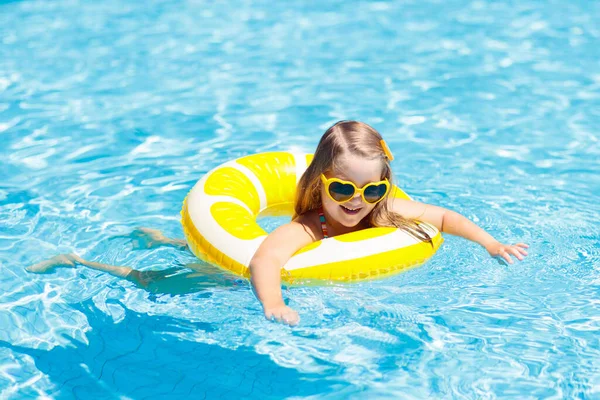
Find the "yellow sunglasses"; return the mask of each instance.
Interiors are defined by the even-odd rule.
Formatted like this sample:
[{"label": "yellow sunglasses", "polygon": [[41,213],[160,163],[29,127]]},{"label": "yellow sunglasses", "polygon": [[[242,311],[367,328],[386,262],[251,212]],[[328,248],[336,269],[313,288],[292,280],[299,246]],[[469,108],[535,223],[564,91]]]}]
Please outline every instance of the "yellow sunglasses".
[{"label": "yellow sunglasses", "polygon": [[358,188],[354,183],[336,178],[326,178],[324,174],[321,174],[320,178],[325,188],[325,190],[329,198],[340,204],[347,202],[353,198],[358,191],[363,199],[366,203],[372,204],[376,204],[386,197],[390,189],[390,184],[387,179],[377,182],[372,182],[367,184],[361,188]]}]

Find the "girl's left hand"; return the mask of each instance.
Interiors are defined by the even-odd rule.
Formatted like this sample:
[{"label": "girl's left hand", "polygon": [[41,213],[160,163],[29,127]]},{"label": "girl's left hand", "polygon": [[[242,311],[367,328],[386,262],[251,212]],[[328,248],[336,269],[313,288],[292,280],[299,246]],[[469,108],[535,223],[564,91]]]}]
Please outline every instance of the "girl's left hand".
[{"label": "girl's left hand", "polygon": [[492,257],[502,257],[508,264],[513,264],[513,259],[512,261],[511,255],[515,256],[520,261],[524,259],[524,255],[525,256],[529,255],[525,249],[529,247],[526,243],[518,243],[514,245],[506,245],[499,242],[496,242],[486,246],[486,249]]}]

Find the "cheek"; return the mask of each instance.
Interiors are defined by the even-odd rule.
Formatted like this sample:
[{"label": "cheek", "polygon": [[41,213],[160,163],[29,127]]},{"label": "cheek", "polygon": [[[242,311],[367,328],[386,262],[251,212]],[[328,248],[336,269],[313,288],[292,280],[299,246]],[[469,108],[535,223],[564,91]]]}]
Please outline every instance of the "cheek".
[{"label": "cheek", "polygon": [[338,203],[332,200],[324,193],[323,192],[322,201],[323,209],[326,210],[329,215],[333,216],[336,220],[344,217],[344,215],[342,212]]},{"label": "cheek", "polygon": [[329,210],[333,210],[333,209],[338,207],[338,204],[332,200],[323,192],[322,195],[322,201],[323,207]]},{"label": "cheek", "polygon": [[335,202],[330,199],[323,187],[321,189],[321,198],[322,204],[324,208],[328,208],[332,206],[330,205],[336,204]]}]

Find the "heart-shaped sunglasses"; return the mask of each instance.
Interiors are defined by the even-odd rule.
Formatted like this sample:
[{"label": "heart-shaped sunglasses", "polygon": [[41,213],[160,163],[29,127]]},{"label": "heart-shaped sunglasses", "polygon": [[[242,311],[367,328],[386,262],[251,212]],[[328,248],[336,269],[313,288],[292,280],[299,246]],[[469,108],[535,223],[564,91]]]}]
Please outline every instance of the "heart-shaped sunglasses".
[{"label": "heart-shaped sunglasses", "polygon": [[358,188],[354,183],[336,178],[326,178],[325,175],[321,174],[320,178],[325,187],[325,191],[332,200],[340,204],[347,202],[353,198],[358,191],[363,199],[366,203],[372,204],[376,204],[384,198],[388,193],[390,189],[390,184],[387,179],[377,182],[372,182],[367,184],[361,188]]}]

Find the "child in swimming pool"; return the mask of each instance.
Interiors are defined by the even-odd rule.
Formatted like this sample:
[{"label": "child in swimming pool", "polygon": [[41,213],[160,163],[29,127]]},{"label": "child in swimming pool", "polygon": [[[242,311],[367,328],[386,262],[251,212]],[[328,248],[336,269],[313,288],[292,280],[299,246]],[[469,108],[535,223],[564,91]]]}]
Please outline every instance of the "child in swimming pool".
[{"label": "child in swimming pool", "polygon": [[513,245],[502,244],[481,228],[460,214],[443,208],[414,201],[389,197],[392,154],[379,133],[367,124],[355,121],[340,121],[328,129],[320,140],[311,163],[299,181],[295,206],[295,216],[291,222],[276,229],[262,243],[250,262],[251,280],[256,294],[263,306],[265,317],[292,325],[298,324],[299,318],[297,312],[285,305],[281,293],[280,270],[296,251],[307,245],[318,240],[376,226],[394,226],[407,231],[421,240],[430,241],[429,235],[413,221],[418,219],[436,226],[439,231],[460,236],[480,244],[494,257],[501,257],[509,263],[513,263],[511,255],[521,261],[527,254],[524,242]]},{"label": "child in swimming pool", "polygon": [[[440,231],[460,236],[481,244],[493,257],[501,257],[509,263],[513,263],[511,255],[520,260],[527,255],[527,244],[504,245],[468,219],[455,212],[439,207],[388,196],[391,185],[391,153],[379,133],[367,124],[355,121],[340,121],[328,129],[320,140],[313,160],[299,181],[293,221],[275,230],[265,239],[250,262],[251,280],[256,295],[262,304],[265,317],[291,325],[298,324],[299,318],[298,313],[284,304],[281,289],[280,270],[297,250],[315,241],[375,226],[393,226],[404,230],[423,241],[430,241],[429,236],[414,221],[418,219],[436,226]],[[133,281],[139,286],[147,288],[157,279],[168,279],[164,274],[138,271],[127,266],[116,266],[87,261],[74,254],[63,254],[29,267],[29,271],[39,273],[47,272],[58,266],[71,266],[82,265]],[[150,248],[165,246],[187,249],[186,241],[166,238],[158,231],[146,228],[139,228],[130,235],[136,248]]]}]

